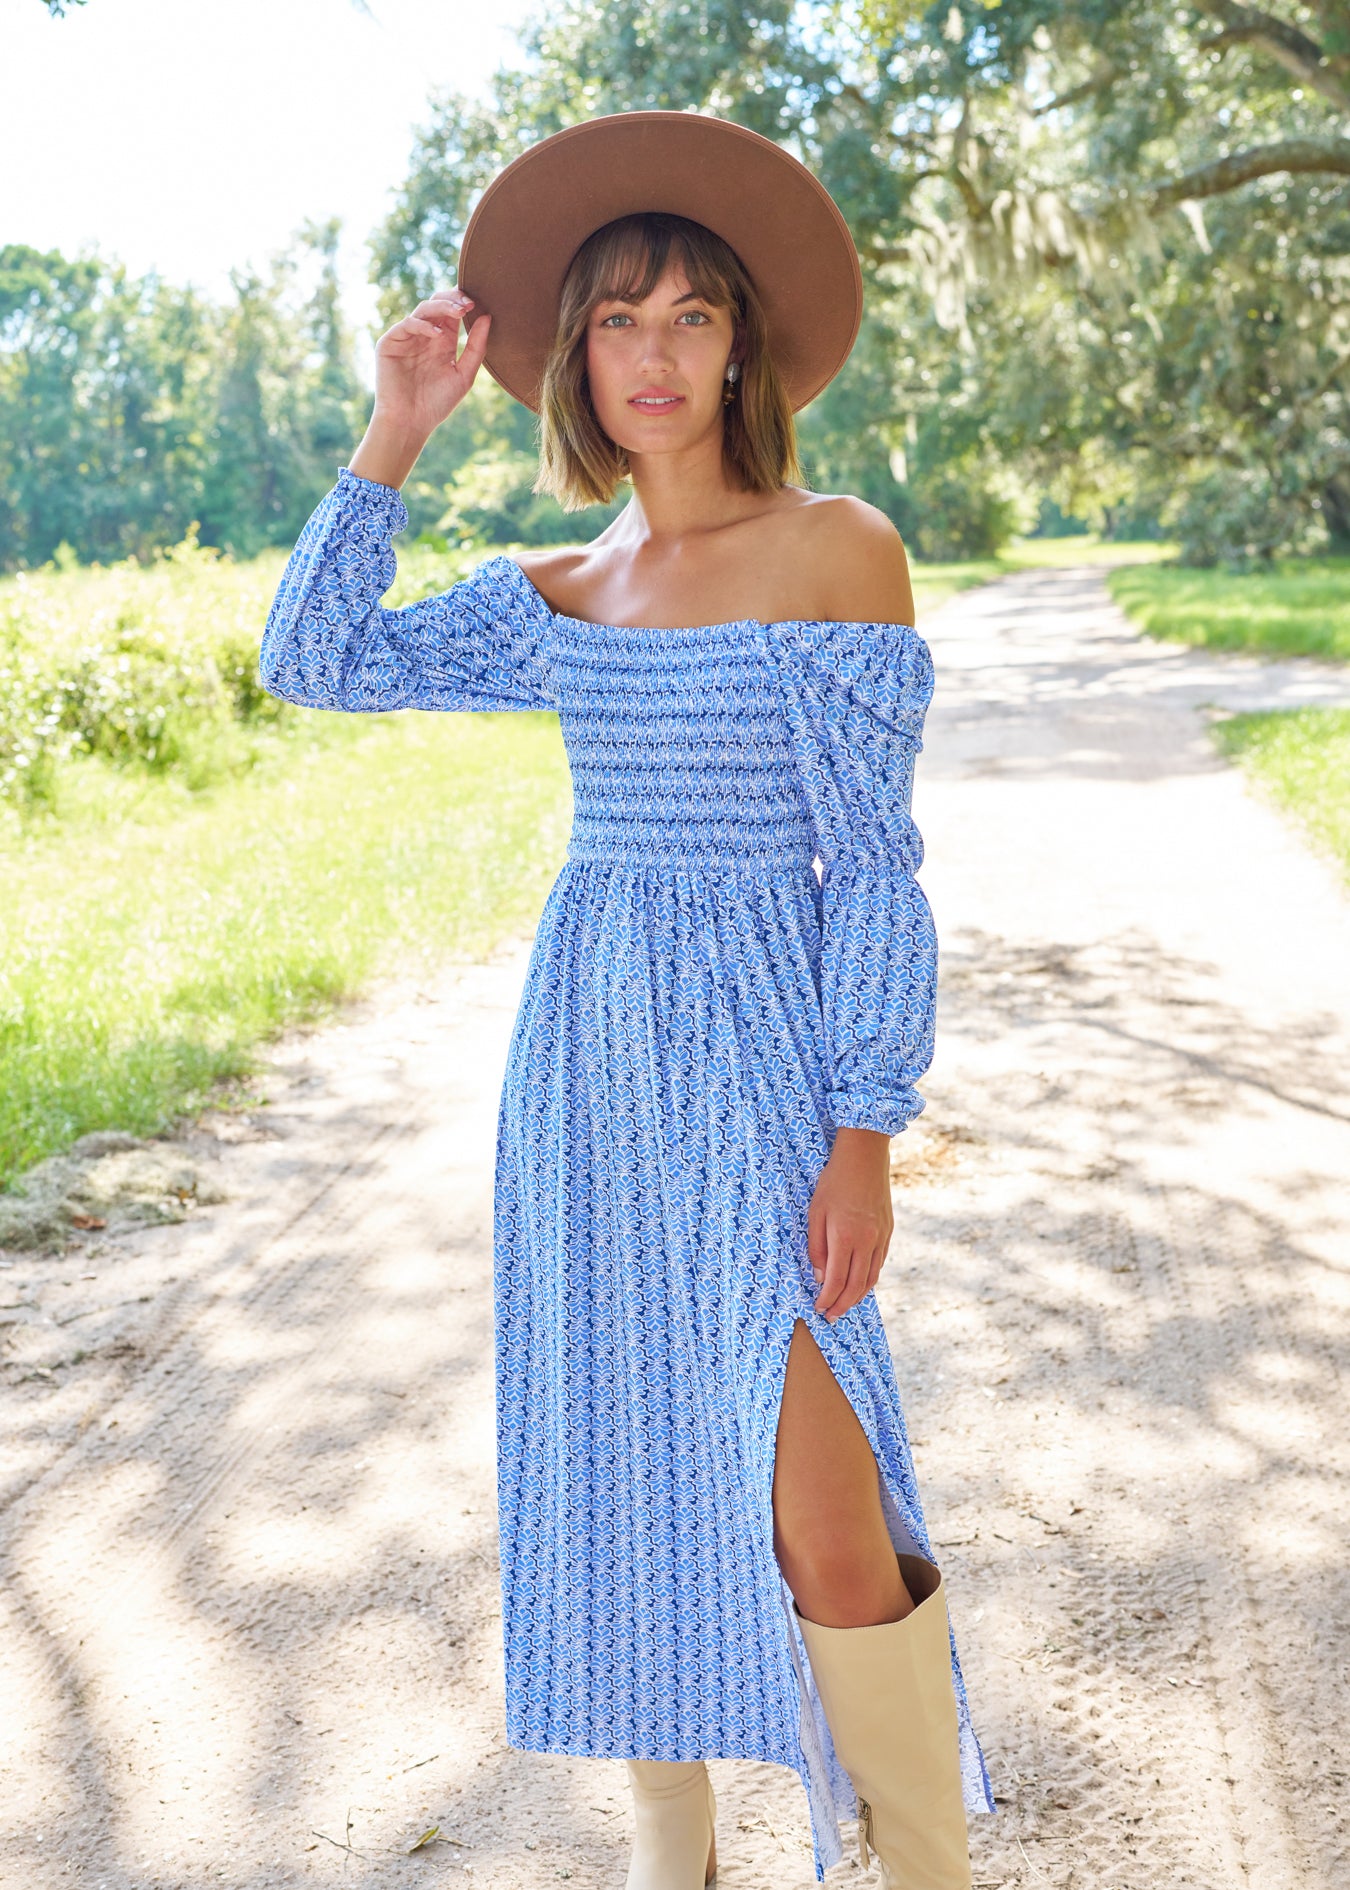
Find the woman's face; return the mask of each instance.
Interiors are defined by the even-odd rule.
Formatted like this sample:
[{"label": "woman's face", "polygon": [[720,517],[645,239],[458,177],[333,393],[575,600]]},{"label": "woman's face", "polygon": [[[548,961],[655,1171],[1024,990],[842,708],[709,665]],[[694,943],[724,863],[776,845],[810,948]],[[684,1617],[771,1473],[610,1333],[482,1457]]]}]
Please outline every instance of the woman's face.
[{"label": "woman's face", "polygon": [[674,259],[644,301],[605,300],[592,309],[587,328],[587,368],[592,405],[602,428],[617,445],[633,455],[687,448],[714,429],[721,438],[724,375],[735,337],[732,311],[704,300],[692,290],[681,264]]}]

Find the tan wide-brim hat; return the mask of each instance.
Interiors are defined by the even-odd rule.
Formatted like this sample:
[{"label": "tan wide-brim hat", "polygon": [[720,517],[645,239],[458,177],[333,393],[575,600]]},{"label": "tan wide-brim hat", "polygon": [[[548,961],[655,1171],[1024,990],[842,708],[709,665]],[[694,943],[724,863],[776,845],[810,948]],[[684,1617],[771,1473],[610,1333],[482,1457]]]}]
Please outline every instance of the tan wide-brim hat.
[{"label": "tan wide-brim hat", "polygon": [[787,386],[793,410],[804,408],[839,371],[854,344],[862,314],[862,282],[857,252],[844,218],[826,189],[806,167],[777,144],[737,124],[702,114],[674,111],[637,111],[595,118],[553,134],[523,152],[491,181],[473,211],[461,246],[458,285],[492,321],[484,365],[509,394],[537,413],[544,365],[555,337],[563,279],[571,259],[588,235],[615,218],[644,210],[673,213],[704,224],[730,244],[748,270],[765,309],[772,357]]}]

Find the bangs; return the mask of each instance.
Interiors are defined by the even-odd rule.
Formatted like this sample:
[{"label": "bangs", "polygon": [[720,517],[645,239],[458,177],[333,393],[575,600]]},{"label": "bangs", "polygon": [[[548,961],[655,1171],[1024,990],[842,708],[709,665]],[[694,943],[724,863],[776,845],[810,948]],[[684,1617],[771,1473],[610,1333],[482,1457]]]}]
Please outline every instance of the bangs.
[{"label": "bangs", "polygon": [[651,294],[672,260],[681,265],[693,291],[710,304],[742,313],[742,302],[730,270],[719,266],[711,244],[700,240],[698,228],[680,229],[683,219],[659,213],[642,213],[616,221],[593,236],[575,261],[576,274],[572,285],[574,302],[588,313],[605,300],[640,302]]}]

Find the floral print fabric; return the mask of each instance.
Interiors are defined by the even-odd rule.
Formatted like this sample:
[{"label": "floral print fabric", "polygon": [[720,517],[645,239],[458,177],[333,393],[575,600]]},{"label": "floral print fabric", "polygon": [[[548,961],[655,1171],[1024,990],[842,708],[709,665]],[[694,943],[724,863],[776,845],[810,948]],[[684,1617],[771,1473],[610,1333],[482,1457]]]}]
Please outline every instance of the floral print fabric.
[{"label": "floral print fabric", "polygon": [[[838,1817],[854,1815],[854,1792],[836,1757],[773,1548],[771,1491],[777,1418],[794,1322],[805,1321],[872,1442],[894,1545],[932,1559],[886,1335],[872,1294],[832,1325],[816,1314],[806,1243],[807,1205],[840,1124],[898,1132],[924,1107],[915,1085],[932,1057],[937,942],[916,873],[923,851],[908,806],[933,673],[927,646],[908,625],[742,621],[677,630],[592,624],[553,613],[512,558],[492,556],[447,592],[396,611],[379,605],[395,571],[391,538],[408,520],[399,493],[343,470],[299,537],[267,622],[260,661],[265,686],[292,701],[326,709],[557,710],[572,773],[574,810],[567,857],[544,902],[510,1045],[498,1119],[494,1242],[499,1496],[508,1740],[521,1749],[645,1759],[750,1758],[794,1766],[808,1794],[817,1877],[842,1854]],[[952,1658],[967,1809],[994,1809],[953,1639]]]}]

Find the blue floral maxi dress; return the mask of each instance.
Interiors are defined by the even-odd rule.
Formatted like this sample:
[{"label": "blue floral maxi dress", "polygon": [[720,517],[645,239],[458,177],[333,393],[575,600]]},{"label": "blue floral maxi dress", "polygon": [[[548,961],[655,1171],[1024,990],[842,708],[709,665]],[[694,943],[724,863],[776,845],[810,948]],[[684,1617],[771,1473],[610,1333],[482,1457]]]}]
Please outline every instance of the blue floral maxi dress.
[{"label": "blue floral maxi dress", "polygon": [[[804,1320],[867,1432],[895,1547],[931,1557],[886,1333],[872,1293],[833,1325],[814,1312],[806,1211],[838,1125],[899,1132],[924,1106],[913,1085],[932,1059],[936,948],[929,907],[914,877],[923,849],[909,812],[913,769],[933,680],[928,648],[912,627],[879,623],[738,621],[678,630],[596,624],[554,614],[512,558],[493,555],[445,593],[396,611],[379,604],[396,572],[391,539],[408,521],[398,492],[343,470],[306,525],[285,571],[262,638],[261,673],[268,690],[299,704],[342,711],[556,709],[572,772],[574,817],[566,859],[545,900],[509,1050],[498,1119],[494,1255],[499,1492],[508,1741],[518,1749],[644,1759],[745,1758],[794,1766],[809,1796],[817,1879],[842,1853],[838,1819],[855,1813],[854,1792],[837,1759],[773,1549],[772,1481],[777,1420],[794,1321]],[[994,1809],[953,1640],[952,1659],[967,1810]]]}]

